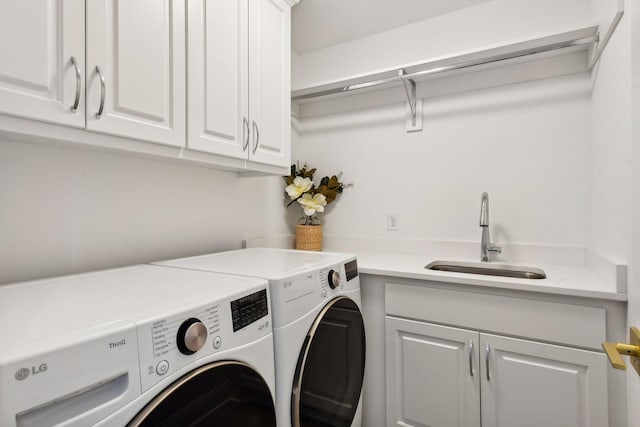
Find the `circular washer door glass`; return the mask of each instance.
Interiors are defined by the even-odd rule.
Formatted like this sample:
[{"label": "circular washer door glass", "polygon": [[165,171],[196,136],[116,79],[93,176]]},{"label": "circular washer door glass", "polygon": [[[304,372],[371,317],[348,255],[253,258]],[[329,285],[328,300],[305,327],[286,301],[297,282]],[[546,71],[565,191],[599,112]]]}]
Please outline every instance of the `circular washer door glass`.
[{"label": "circular washer door glass", "polygon": [[242,363],[230,361],[222,361],[203,366],[191,372],[175,382],[152,400],[127,426],[132,427],[199,427],[222,426],[275,427],[275,411],[271,393],[264,379],[254,370]]},{"label": "circular washer door glass", "polygon": [[345,297],[338,297],[326,305],[314,322],[304,342],[298,361],[293,385],[292,400],[292,424],[297,427],[350,427],[356,413],[360,397],[364,375],[365,353],[365,338],[363,318],[359,309],[353,300]]}]

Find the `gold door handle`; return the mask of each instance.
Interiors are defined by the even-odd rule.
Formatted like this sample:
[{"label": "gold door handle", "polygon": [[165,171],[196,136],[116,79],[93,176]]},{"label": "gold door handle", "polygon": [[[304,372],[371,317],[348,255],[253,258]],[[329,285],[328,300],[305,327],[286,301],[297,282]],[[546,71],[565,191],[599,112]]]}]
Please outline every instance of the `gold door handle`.
[{"label": "gold door handle", "polygon": [[626,364],[620,355],[628,355],[631,357],[630,361],[640,376],[640,330],[636,327],[630,327],[630,344],[610,342],[603,342],[602,345],[614,369],[626,370]]}]

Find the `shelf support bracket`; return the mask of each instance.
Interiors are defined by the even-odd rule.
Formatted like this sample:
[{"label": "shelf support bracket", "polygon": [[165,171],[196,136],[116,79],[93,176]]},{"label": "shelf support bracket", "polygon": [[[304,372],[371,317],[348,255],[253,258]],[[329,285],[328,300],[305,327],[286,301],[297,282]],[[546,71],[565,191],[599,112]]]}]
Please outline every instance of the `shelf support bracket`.
[{"label": "shelf support bracket", "polygon": [[[414,80],[409,78],[410,79],[403,79],[403,82],[408,101],[411,112],[412,119],[412,123],[415,127],[416,121],[416,84]],[[405,69],[400,69],[398,73],[401,77],[407,74]],[[411,94],[409,90],[408,83],[411,87]]]},{"label": "shelf support bracket", "polygon": [[613,18],[612,21],[604,35],[602,35],[598,32],[597,36],[597,40],[595,44],[595,48],[589,60],[589,69],[593,68],[600,58],[611,37],[616,29],[625,11],[621,9],[617,11],[617,12]]},{"label": "shelf support bracket", "polygon": [[[410,78],[404,78],[402,80],[407,98],[410,117],[407,117],[407,122],[406,127],[408,132],[421,131],[422,129],[422,119],[421,115],[422,111],[422,101],[418,102],[416,94],[416,84],[414,80]],[[400,69],[397,74],[401,77],[407,74],[406,69]],[[420,114],[419,121],[418,118],[418,114]]]}]

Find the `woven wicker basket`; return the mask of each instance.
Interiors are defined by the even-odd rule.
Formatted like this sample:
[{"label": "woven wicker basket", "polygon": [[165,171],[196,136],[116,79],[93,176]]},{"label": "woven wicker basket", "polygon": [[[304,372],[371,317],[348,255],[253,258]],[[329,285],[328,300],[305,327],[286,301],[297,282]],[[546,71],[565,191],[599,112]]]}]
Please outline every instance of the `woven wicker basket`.
[{"label": "woven wicker basket", "polygon": [[296,249],[302,250],[321,251],[323,246],[323,225],[296,225]]}]

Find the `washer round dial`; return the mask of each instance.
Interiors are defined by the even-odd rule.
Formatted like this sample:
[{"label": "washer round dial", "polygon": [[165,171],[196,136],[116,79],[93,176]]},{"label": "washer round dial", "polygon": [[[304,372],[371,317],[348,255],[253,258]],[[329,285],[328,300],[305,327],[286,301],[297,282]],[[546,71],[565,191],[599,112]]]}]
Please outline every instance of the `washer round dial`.
[{"label": "washer round dial", "polygon": [[177,337],[177,345],[180,352],[186,355],[189,355],[195,353],[203,347],[207,338],[207,328],[198,318],[189,318],[182,323],[178,330]]},{"label": "washer round dial", "polygon": [[328,283],[332,290],[341,285],[340,284],[341,278],[339,273],[338,272],[334,270],[330,270],[328,274]]}]

